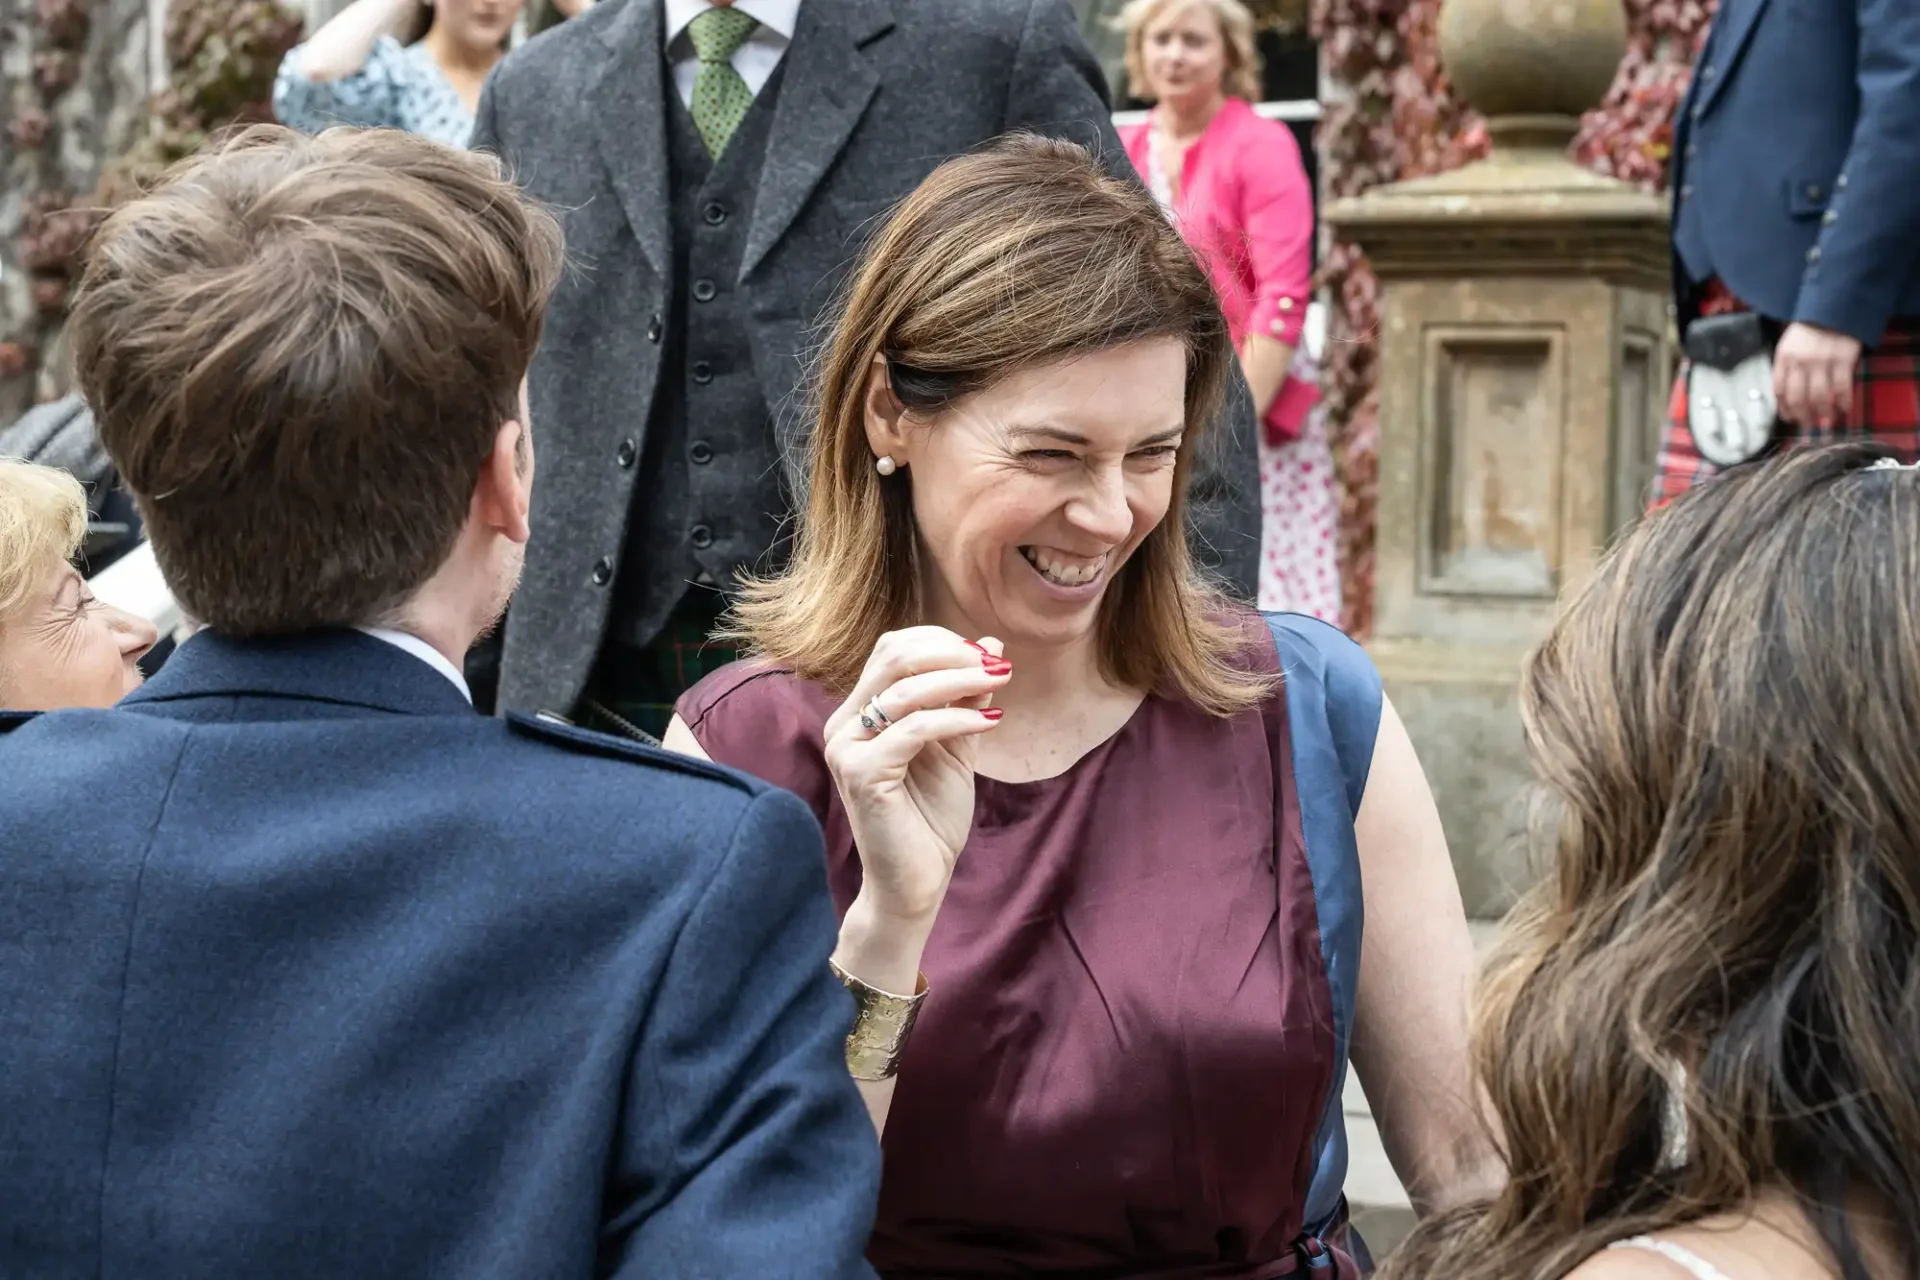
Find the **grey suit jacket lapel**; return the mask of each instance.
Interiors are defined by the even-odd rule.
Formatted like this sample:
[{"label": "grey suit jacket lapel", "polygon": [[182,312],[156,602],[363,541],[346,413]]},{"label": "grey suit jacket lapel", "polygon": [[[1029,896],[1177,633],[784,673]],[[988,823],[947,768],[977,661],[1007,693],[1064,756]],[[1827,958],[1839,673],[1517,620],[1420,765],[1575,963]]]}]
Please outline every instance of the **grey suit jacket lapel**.
[{"label": "grey suit jacket lapel", "polygon": [[670,278],[669,169],[665,121],[667,88],[663,42],[664,19],[660,0],[629,0],[623,12],[600,33],[608,52],[588,99],[600,105],[595,113],[599,147],[616,193],[642,253],[660,278]]},{"label": "grey suit jacket lapel", "polygon": [[787,55],[741,266],[743,280],[777,243],[847,143],[878,86],[880,76],[866,58],[863,48],[894,25],[888,0],[806,0],[800,6],[795,34]]}]

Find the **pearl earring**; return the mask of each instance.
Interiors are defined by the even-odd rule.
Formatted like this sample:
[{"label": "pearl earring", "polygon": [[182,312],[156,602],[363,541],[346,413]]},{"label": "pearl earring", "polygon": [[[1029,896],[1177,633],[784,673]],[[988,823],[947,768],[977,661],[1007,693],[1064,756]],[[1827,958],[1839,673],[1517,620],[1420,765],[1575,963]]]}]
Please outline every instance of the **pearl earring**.
[{"label": "pearl earring", "polygon": [[876,460],[875,466],[877,473],[883,477],[892,476],[897,471],[897,464],[891,456],[883,455]]}]

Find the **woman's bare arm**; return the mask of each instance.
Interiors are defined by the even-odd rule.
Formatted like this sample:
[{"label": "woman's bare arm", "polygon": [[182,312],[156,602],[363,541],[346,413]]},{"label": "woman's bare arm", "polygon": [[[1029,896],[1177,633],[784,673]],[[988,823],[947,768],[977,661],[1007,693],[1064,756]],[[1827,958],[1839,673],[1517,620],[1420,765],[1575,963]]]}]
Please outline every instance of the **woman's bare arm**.
[{"label": "woman's bare arm", "polygon": [[1247,338],[1240,362],[1254,400],[1258,416],[1263,418],[1286,381],[1295,352],[1293,346],[1257,332]]},{"label": "woman's bare arm", "polygon": [[419,12],[420,0],[357,0],[320,28],[305,44],[299,55],[298,73],[308,79],[323,82],[345,78],[361,70],[379,37],[389,35],[398,38]]},{"label": "woman's bare arm", "polygon": [[1423,1215],[1494,1191],[1501,1177],[1498,1160],[1482,1122],[1468,1063],[1467,998],[1477,963],[1441,822],[1419,760],[1391,702],[1384,702],[1367,787],[1357,822],[1365,919],[1352,1058],[1375,1114],[1387,1155],[1408,1191],[1415,1210]]}]

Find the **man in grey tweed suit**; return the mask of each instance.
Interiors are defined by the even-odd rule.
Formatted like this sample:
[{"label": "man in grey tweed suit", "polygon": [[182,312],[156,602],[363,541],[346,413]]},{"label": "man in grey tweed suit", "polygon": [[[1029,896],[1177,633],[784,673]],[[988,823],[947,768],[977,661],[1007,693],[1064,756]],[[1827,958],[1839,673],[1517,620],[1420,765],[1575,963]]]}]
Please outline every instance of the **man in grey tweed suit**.
[{"label": "man in grey tweed suit", "polygon": [[[739,570],[776,566],[797,490],[804,426],[803,371],[826,314],[868,230],[941,161],[1007,131],[1024,129],[1077,140],[1124,168],[1103,79],[1064,0],[608,0],[515,50],[492,75],[480,103],[472,146],[497,151],[529,191],[561,211],[574,268],[556,295],[529,383],[542,463],[525,578],[505,627],[496,701],[504,708],[571,715],[602,729],[659,733],[678,693],[732,653],[702,645]],[[1251,407],[1240,403],[1196,476],[1193,535],[1205,562],[1250,598],[1258,561],[1259,515]]]}]

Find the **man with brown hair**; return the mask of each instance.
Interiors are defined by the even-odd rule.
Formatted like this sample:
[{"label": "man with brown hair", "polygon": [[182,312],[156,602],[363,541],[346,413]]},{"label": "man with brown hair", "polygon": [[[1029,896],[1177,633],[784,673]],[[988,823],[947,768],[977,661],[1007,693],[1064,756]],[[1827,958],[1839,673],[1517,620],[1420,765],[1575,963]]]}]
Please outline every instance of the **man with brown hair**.
[{"label": "man with brown hair", "polygon": [[562,258],[558,225],[503,181],[494,162],[393,132],[299,135],[263,127],[215,149],[109,219],[93,247],[71,326],[79,378],[182,606],[208,626],[118,710],[13,718],[0,740],[0,1256],[4,1276],[525,1277],[862,1275],[879,1174],[873,1135],[843,1061],[852,1004],[826,965],[835,934],[819,833],[800,801],[736,774],[548,722],[474,714],[458,666],[505,606],[521,565],[534,464],[522,386]]}]

